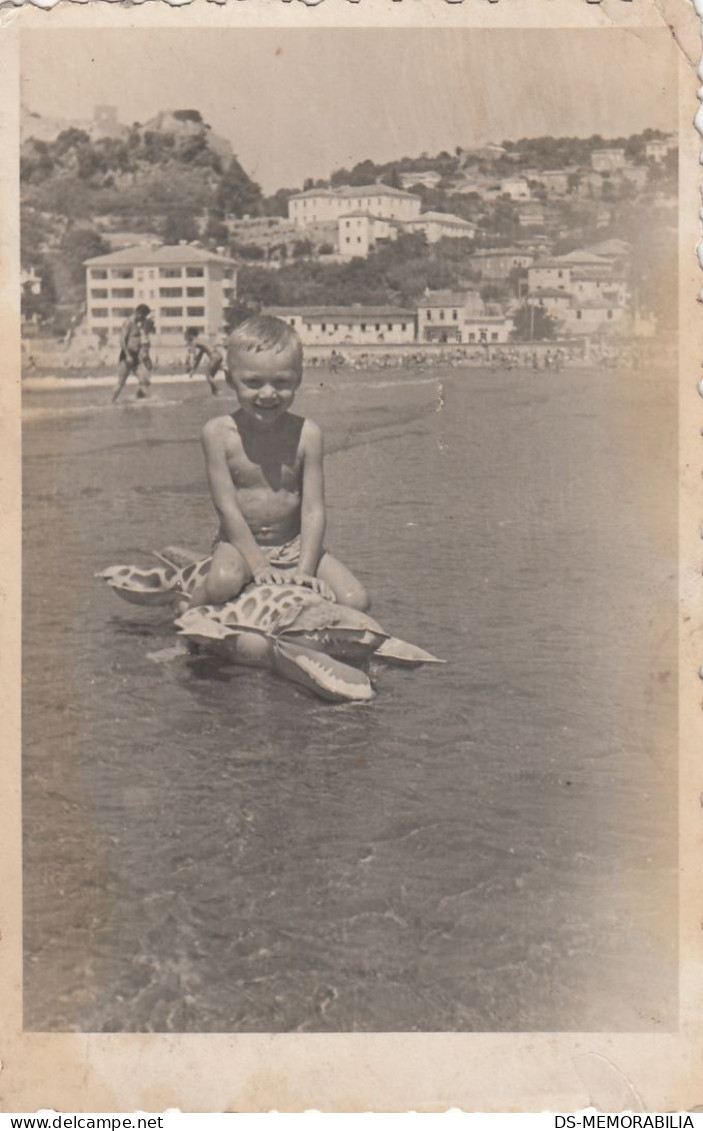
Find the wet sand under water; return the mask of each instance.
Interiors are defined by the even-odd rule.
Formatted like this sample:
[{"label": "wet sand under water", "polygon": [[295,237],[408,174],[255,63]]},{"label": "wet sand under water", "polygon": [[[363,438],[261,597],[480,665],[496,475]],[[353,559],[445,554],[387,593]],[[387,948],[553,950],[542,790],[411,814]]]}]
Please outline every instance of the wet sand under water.
[{"label": "wet sand under water", "polygon": [[331,706],[264,672],[218,667],[199,657],[158,664],[149,657],[174,641],[166,615],[124,605],[92,579],[95,571],[116,562],[149,562],[149,550],[174,542],[205,549],[214,529],[197,436],[204,419],[233,405],[191,385],[167,390],[154,404],[108,408],[106,390],[25,394],[24,812],[25,1026],[31,1030],[157,1031],[649,1030],[676,1024],[676,409],[673,377],[616,373],[435,370],[430,374],[309,374],[296,406],[326,428],[329,546],[356,571],[374,595],[374,614],[385,627],[447,659],[448,665],[409,671],[379,667],[374,676],[380,694],[371,706]]}]

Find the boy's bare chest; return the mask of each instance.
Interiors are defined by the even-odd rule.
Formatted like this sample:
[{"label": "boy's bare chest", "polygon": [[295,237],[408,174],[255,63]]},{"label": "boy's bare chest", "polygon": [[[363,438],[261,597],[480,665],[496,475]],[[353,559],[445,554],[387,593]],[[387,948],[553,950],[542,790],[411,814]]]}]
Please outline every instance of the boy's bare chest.
[{"label": "boy's bare chest", "polygon": [[285,445],[263,444],[254,448],[250,445],[246,451],[242,445],[231,445],[227,455],[227,462],[234,485],[240,490],[264,488],[273,491],[299,492],[301,487],[303,461],[296,444],[292,449],[287,450]]}]

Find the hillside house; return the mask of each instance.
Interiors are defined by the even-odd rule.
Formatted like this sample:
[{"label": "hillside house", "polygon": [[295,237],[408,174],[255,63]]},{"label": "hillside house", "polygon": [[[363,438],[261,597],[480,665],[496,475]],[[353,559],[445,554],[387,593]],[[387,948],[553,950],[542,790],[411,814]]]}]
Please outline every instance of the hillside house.
[{"label": "hillside house", "polygon": [[627,161],[624,149],[619,147],[608,147],[594,150],[591,154],[591,166],[594,171],[598,173],[609,173],[616,172],[624,167]]},{"label": "hillside house", "polygon": [[319,188],[292,195],[288,202],[288,216],[300,229],[315,223],[336,221],[342,216],[359,211],[368,213],[383,219],[410,220],[419,215],[421,208],[421,198],[417,195],[381,184],[367,186],[343,186],[336,188]]},{"label": "hillside house", "polygon": [[491,280],[495,281],[507,279],[513,270],[529,268],[536,258],[533,252],[521,248],[509,247],[503,248],[481,249],[475,252],[471,259],[472,266],[481,276],[485,280]]}]

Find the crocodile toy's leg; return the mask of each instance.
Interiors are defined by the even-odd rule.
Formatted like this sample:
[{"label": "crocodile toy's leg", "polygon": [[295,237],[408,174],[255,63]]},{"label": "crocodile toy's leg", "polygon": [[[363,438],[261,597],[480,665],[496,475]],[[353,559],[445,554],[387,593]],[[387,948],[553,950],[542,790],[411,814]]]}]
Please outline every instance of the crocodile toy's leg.
[{"label": "crocodile toy's leg", "polygon": [[117,595],[130,603],[145,606],[159,606],[168,605],[177,589],[180,571],[170,566],[155,567],[151,569],[142,569],[129,565],[118,565],[109,567],[94,576],[106,581]]},{"label": "crocodile toy's leg", "polygon": [[374,651],[374,658],[379,658],[402,664],[413,665],[427,663],[446,663],[442,660],[425,650],[397,638],[389,637]]}]

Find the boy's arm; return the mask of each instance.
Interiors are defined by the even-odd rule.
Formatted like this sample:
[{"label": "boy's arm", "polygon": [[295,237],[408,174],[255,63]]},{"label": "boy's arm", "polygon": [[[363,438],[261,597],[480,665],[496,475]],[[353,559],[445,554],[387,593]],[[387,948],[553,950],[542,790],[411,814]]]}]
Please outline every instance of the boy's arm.
[{"label": "boy's arm", "polygon": [[120,331],[119,345],[121,351],[127,352],[127,347],[131,320],[127,319],[123,324]]},{"label": "boy's arm", "polygon": [[253,576],[268,564],[268,560],[256,542],[252,533],[238,506],[235,489],[226,456],[226,447],[221,425],[223,418],[216,418],[207,422],[202,431],[201,438],[212,501],[221,520],[227,539],[242,554]]},{"label": "boy's arm", "polygon": [[324,449],[322,433],[319,427],[310,420],[305,420],[303,434],[303,470],[301,516],[301,544],[299,566],[299,572],[312,576],[316,573],[322,551],[326,522],[323,467]]}]

